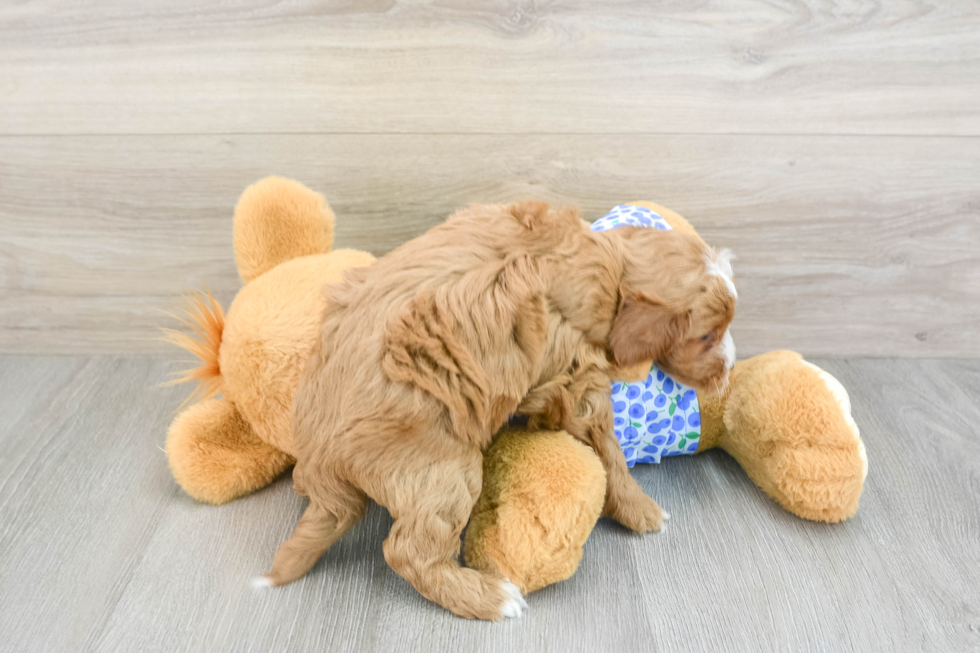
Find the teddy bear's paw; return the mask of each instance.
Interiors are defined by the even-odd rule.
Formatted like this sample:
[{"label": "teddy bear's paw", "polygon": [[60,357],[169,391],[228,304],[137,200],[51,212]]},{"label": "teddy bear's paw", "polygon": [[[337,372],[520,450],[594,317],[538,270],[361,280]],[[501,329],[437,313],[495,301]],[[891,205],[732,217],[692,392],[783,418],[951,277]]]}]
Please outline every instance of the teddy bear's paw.
[{"label": "teddy bear's paw", "polygon": [[848,393],[837,378],[809,361],[803,360],[803,364],[815,371],[838,403],[845,421],[858,447],[858,453],[862,462],[862,481],[867,477],[868,469],[868,461],[865,446],[860,436],[860,431],[851,413],[851,405]]},{"label": "teddy bear's paw", "polygon": [[611,517],[626,527],[637,532],[642,532],[660,531],[664,525],[664,520],[670,518],[652,498],[641,492],[638,492],[627,499],[621,499],[609,513]]},{"label": "teddy bear's paw", "polygon": [[501,615],[505,618],[520,618],[525,610],[527,610],[528,605],[521,593],[520,589],[506,578],[501,584],[502,588],[508,597],[501,607]]}]

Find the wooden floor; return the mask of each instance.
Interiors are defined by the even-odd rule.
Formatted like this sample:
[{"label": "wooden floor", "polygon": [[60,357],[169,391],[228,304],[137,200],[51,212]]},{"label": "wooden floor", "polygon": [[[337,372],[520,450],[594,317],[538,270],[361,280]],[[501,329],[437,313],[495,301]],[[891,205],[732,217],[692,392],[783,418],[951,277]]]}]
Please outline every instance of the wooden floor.
[{"label": "wooden floor", "polygon": [[674,517],[661,535],[636,536],[603,519],[588,542],[582,566],[572,579],[529,596],[530,611],[521,619],[495,624],[464,621],[426,601],[384,564],[380,545],[392,521],[385,511],[373,505],[364,521],[329,551],[307,577],[286,588],[256,594],[247,579],[265,570],[304,508],[286,477],[266,490],[223,507],[201,506],[184,495],[172,481],[161,446],[180,391],[154,387],[174,365],[155,358],[67,357],[0,357],[0,650],[13,652],[130,651],[617,651],[976,651],[980,642],[980,361],[816,360],[848,387],[870,459],[870,472],[858,516],[842,525],[814,525],[787,514],[753,487],[731,459],[718,452],[634,468],[635,477]]}]

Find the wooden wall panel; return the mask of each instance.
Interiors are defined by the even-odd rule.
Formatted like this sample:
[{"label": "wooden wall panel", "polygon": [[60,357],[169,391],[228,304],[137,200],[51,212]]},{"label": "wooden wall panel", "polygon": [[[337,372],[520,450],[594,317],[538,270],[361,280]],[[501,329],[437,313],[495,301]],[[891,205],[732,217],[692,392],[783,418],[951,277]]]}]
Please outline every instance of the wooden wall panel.
[{"label": "wooden wall panel", "polygon": [[37,0],[0,5],[0,132],[21,134],[350,132],[367,133],[807,133],[980,135],[980,8],[974,0],[838,2],[824,0],[629,2],[563,1],[559,2],[443,0],[439,2],[271,0],[134,2],[123,0]]},{"label": "wooden wall panel", "polygon": [[684,213],[711,243],[733,248],[740,299],[734,331],[742,356],[785,346],[813,355],[926,356],[980,356],[980,139],[780,136],[460,135],[228,135],[222,136],[6,137],[0,149],[0,352],[166,352],[168,348],[152,340],[183,292],[208,285],[227,302],[239,286],[231,249],[231,214],[238,195],[248,183],[272,173],[294,177],[326,195],[338,214],[337,246],[367,249],[379,255],[437,223],[459,205],[533,197],[580,205],[586,217],[597,217],[618,202],[646,197]]},{"label": "wooden wall panel", "polygon": [[736,328],[743,354],[784,346],[822,355],[974,356],[978,354],[980,112],[980,5],[970,0],[903,0],[881,3],[800,0],[666,3],[560,1],[235,0],[221,3],[38,0],[0,5],[0,352],[159,352],[153,328],[179,292],[209,284],[227,301],[238,288],[230,248],[230,213],[243,186],[268,173],[291,175],[328,194],[341,216],[338,243],[383,253],[468,202],[537,197],[581,205],[592,216],[627,197],[652,197],[689,215],[712,241],[736,248],[742,297]]}]

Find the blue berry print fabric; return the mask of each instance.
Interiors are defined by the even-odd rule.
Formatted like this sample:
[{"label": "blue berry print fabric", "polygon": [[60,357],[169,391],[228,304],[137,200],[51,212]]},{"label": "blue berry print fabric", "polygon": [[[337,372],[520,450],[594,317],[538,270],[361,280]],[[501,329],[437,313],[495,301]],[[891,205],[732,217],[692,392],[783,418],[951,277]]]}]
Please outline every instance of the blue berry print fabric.
[{"label": "blue berry print fabric", "polygon": [[696,453],[699,444],[701,431],[701,417],[695,390],[673,379],[654,364],[645,381],[634,383],[617,382],[612,385],[612,397],[615,433],[630,467],[638,463],[659,463],[663,457]]},{"label": "blue berry print fabric", "polygon": [[[696,453],[700,442],[701,418],[696,391],[672,378],[654,363],[645,381],[633,383],[617,382],[612,385],[611,393],[614,415],[614,430],[630,468],[637,463],[659,463],[663,457]],[[613,208],[609,213],[592,223],[592,231],[605,231],[623,226],[645,227],[666,230],[672,230],[664,218],[648,208],[627,205],[620,205]]]},{"label": "blue berry print fabric", "polygon": [[655,228],[661,230],[673,230],[664,218],[652,210],[643,207],[628,205],[617,205],[609,213],[593,222],[591,226],[592,231],[601,232],[624,226],[645,227]]}]

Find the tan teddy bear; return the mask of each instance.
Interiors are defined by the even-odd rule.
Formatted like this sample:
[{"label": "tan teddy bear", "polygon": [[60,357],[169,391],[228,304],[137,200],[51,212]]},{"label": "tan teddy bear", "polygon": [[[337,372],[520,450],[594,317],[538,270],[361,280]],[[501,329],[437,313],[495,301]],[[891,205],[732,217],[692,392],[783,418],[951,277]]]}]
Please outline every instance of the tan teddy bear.
[{"label": "tan teddy bear", "polygon": [[[199,338],[170,330],[166,339],[196,354],[203,362],[172,382],[198,381],[201,399],[176,417],[168,432],[166,452],[176,480],[191,496],[208,503],[221,504],[265,486],[293,463],[291,419],[293,395],[326,306],[322,286],[340,279],[344,270],[371,264],[372,255],[354,250],[332,251],[334,216],[322,197],[297,182],[272,177],[246,188],[235,210],[234,250],[243,285],[226,314],[212,297],[200,294],[187,321]],[[701,431],[686,449],[698,453],[718,446],[734,456],[754,482],[788,510],[806,519],[835,522],[855,514],[868,467],[864,450],[844,388],[833,377],[792,352],[774,351],[737,363],[723,395],[697,395]],[[495,568],[526,592],[569,577],[579,565],[583,545],[601,512],[606,482],[601,462],[589,448],[561,432],[507,430],[498,436],[485,455],[483,489],[465,536],[465,561],[474,568]],[[636,202],[661,216],[672,228],[697,234],[681,216],[655,204]],[[621,372],[623,383],[640,382],[651,372],[649,364]]]},{"label": "tan teddy bear", "polygon": [[193,498],[218,505],[265,486],[294,463],[291,422],[293,394],[313,343],[326,302],[321,289],[327,283],[338,281],[345,270],[371,264],[375,257],[357,250],[332,250],[335,217],[323,197],[297,182],[271,176],[244,190],[235,211],[233,234],[235,258],[243,285],[226,314],[212,297],[198,296],[188,322],[200,340],[175,331],[167,331],[167,339],[197,355],[203,363],[172,382],[200,381],[199,392],[204,398],[176,417],[168,432],[166,450],[175,479]]}]

